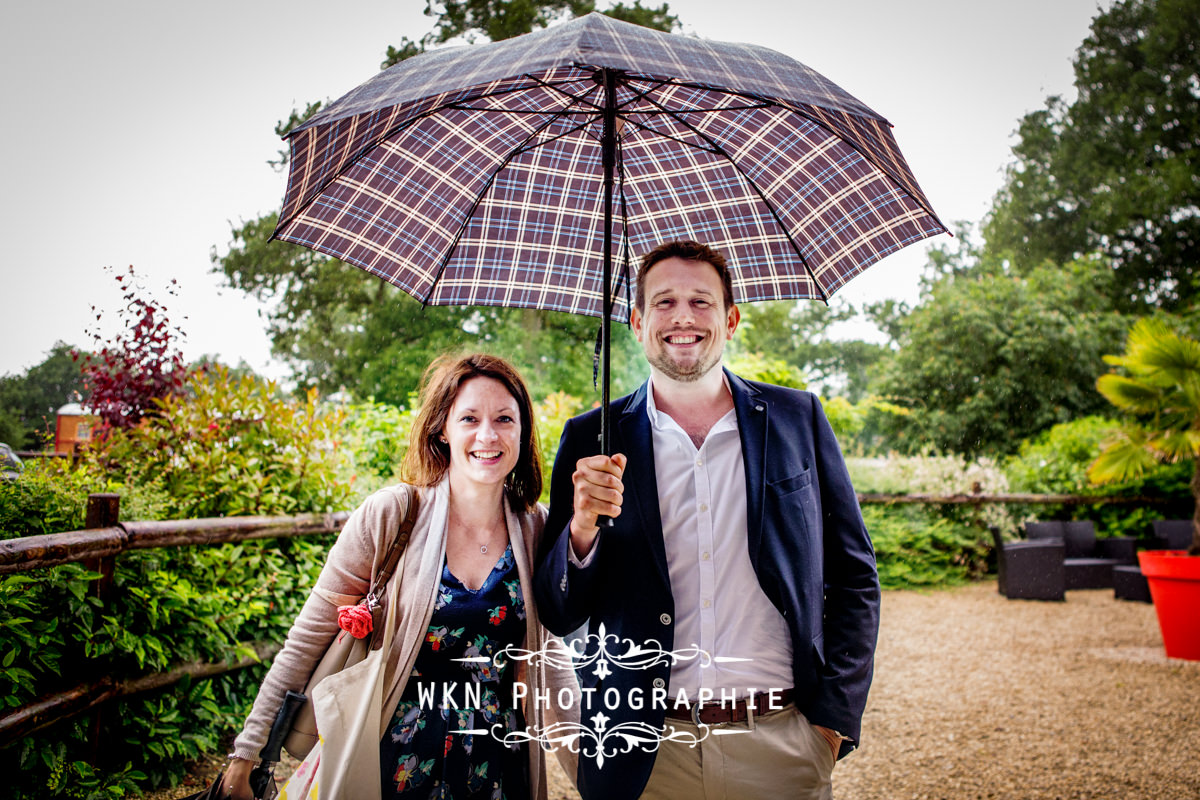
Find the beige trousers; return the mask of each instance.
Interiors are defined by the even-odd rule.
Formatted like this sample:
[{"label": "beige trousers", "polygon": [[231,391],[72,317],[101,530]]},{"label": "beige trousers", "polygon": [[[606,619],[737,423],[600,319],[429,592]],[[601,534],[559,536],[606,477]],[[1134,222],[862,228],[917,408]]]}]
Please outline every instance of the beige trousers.
[{"label": "beige trousers", "polygon": [[678,742],[664,741],[660,746],[650,778],[641,798],[645,800],[753,800],[757,798],[795,798],[799,800],[832,800],[831,777],[836,760],[827,742],[793,705],[755,718],[752,725],[746,722],[709,726],[707,734],[690,722],[668,718],[665,724],[704,738],[693,747]]}]

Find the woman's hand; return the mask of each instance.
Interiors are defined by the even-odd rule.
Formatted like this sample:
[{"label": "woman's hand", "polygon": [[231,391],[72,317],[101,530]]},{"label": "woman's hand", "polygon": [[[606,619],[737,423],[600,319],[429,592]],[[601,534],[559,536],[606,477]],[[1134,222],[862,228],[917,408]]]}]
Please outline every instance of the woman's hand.
[{"label": "woman's hand", "polygon": [[256,765],[256,762],[234,757],[231,761],[225,772],[220,791],[220,796],[231,798],[235,800],[253,800],[253,793],[249,780],[251,772]]}]

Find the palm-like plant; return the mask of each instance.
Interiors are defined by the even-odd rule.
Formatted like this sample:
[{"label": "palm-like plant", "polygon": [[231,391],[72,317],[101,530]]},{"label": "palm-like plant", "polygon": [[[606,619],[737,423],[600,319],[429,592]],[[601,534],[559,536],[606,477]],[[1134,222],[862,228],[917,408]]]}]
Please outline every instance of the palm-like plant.
[{"label": "palm-like plant", "polygon": [[1088,471],[1089,479],[1097,484],[1139,477],[1149,467],[1157,463],[1194,459],[1196,464],[1190,486],[1197,503],[1193,518],[1193,537],[1189,555],[1200,555],[1200,341],[1179,334],[1160,319],[1143,318],[1136,323],[1129,334],[1125,353],[1120,356],[1105,356],[1106,362],[1123,370],[1108,373],[1098,379],[1097,388],[1114,406],[1133,417],[1106,446]]}]

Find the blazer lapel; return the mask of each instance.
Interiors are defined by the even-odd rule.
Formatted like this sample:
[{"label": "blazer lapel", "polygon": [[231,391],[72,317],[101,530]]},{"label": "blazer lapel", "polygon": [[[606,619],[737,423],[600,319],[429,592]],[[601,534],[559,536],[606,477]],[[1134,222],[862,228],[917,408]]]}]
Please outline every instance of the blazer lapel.
[{"label": "blazer lapel", "polygon": [[752,564],[757,565],[763,527],[768,423],[769,407],[756,388],[726,369],[726,374],[734,401],[745,469],[747,500],[747,530],[749,554]]},{"label": "blazer lapel", "polygon": [[623,513],[636,512],[638,516],[634,526],[642,531],[664,582],[670,585],[658,498],[654,465],[653,436],[647,412],[648,381],[629,397],[619,414],[614,414],[621,443],[613,445],[615,452],[638,453],[638,457],[629,459],[622,480],[624,487]]}]

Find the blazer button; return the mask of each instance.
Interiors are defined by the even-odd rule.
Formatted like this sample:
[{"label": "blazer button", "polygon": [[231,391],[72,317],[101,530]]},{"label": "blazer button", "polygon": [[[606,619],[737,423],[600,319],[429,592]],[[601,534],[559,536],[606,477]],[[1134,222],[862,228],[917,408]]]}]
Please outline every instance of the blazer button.
[{"label": "blazer button", "polygon": [[653,688],[660,689],[664,688],[666,684],[665,680],[661,678],[655,678],[652,682]]},{"label": "blazer button", "polygon": [[672,622],[672,618],[668,613],[663,613],[660,617],[660,622],[664,625],[670,625]]}]

